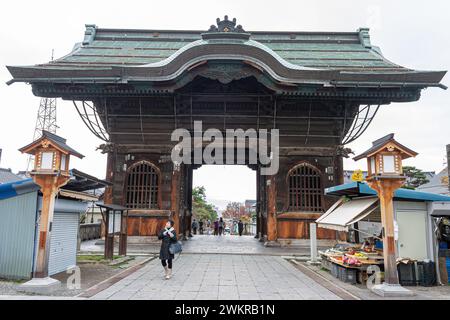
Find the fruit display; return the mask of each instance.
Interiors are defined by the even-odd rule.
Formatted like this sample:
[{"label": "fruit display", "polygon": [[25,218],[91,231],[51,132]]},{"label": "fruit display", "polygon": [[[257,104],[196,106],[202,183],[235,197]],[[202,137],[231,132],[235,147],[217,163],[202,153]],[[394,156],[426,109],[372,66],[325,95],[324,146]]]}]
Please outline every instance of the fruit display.
[{"label": "fruit display", "polygon": [[356,266],[360,266],[361,264],[361,262],[357,259],[353,257],[345,256],[342,257],[342,262],[345,264],[351,265],[351,266],[355,265]]},{"label": "fruit display", "polygon": [[359,259],[368,259],[368,256],[365,254],[361,252],[358,252],[353,255]]}]

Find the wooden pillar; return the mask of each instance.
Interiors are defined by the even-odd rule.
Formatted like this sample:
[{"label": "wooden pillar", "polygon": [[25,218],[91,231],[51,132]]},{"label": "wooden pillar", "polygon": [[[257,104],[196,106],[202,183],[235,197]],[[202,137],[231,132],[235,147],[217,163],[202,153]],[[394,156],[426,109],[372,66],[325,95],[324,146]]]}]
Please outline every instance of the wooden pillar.
[{"label": "wooden pillar", "polygon": [[121,211],[121,226],[119,238],[119,255],[126,255],[127,253],[127,223],[128,215],[127,211],[123,211],[122,213]]},{"label": "wooden pillar", "polygon": [[42,206],[40,218],[39,235],[39,240],[37,257],[36,266],[34,274],[34,277],[40,278],[44,278],[48,276],[48,264],[50,248],[50,243],[51,235],[50,224],[53,220],[53,216],[56,192],[55,188],[52,185],[52,179],[48,179],[44,183],[41,190],[43,194],[42,199]]},{"label": "wooden pillar", "polygon": [[193,173],[193,169],[189,168],[187,175],[188,177],[186,185],[190,187],[186,188],[186,198],[188,199],[188,203],[187,212],[188,213],[187,218],[187,223],[188,237],[192,237],[192,210],[192,193]]},{"label": "wooden pillar", "polygon": [[50,251],[51,235],[54,211],[55,199],[57,193],[60,187],[68,183],[69,177],[47,175],[49,176],[35,176],[34,181],[41,187],[42,197],[42,205],[40,217],[39,234],[39,239],[36,264],[34,272],[34,277],[39,278],[44,278],[48,276],[48,267]]},{"label": "wooden pillar", "polygon": [[398,274],[396,264],[396,248],[394,234],[394,218],[393,199],[395,190],[403,185],[404,179],[388,178],[384,179],[382,178],[378,180],[373,179],[367,182],[371,188],[377,191],[380,201],[380,207],[382,224],[384,232],[383,233],[383,247],[385,275],[385,283],[389,284],[398,285],[399,283]]},{"label": "wooden pillar", "polygon": [[334,160],[335,166],[335,183],[336,185],[340,185],[344,183],[344,175],[343,160],[343,156],[339,154],[337,155],[336,155]]},{"label": "wooden pillar", "polygon": [[277,215],[276,202],[277,194],[276,181],[276,177],[277,176],[273,175],[268,178],[268,184],[267,188],[268,192],[267,218],[267,241],[277,241]]},{"label": "wooden pillar", "polygon": [[[107,160],[106,173],[105,180],[109,182],[114,183],[115,153],[115,151],[111,151],[107,153]],[[112,204],[113,202],[113,185],[105,188],[104,197],[104,203],[107,204]]]},{"label": "wooden pillar", "polygon": [[114,251],[114,223],[113,226],[113,233],[110,233],[109,229],[110,213],[111,213],[109,209],[106,209],[105,214],[104,212],[105,218],[104,216],[105,224],[105,241],[104,254],[104,258],[109,260],[113,259]]},{"label": "wooden pillar", "polygon": [[180,233],[180,220],[179,218],[180,214],[179,197],[180,175],[180,169],[176,170],[175,167],[172,171],[171,186],[171,204],[172,218],[174,222],[174,226],[176,231],[177,237]]},{"label": "wooden pillar", "polygon": [[256,231],[255,238],[260,238],[261,236],[261,223],[260,218],[261,214],[260,209],[261,208],[260,203],[261,199],[260,194],[260,171],[259,166],[256,172],[256,220]]}]

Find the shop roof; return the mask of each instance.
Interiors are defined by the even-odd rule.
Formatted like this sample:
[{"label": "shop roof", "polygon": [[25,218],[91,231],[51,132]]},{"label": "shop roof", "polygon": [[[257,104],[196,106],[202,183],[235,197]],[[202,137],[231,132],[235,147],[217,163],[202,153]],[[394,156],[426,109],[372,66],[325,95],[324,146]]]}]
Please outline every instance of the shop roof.
[{"label": "shop roof", "polygon": [[120,205],[114,204],[105,204],[102,202],[97,202],[96,205],[101,208],[108,209],[106,210],[121,211],[127,211],[130,209],[128,208]]},{"label": "shop roof", "polygon": [[[70,169],[71,179],[61,190],[72,192],[81,192],[106,187],[111,185],[111,183],[94,177],[84,173],[75,169]],[[27,179],[21,180],[3,184],[0,184],[0,200],[1,200],[17,196],[18,195],[40,190],[40,188],[37,184],[33,182],[33,179],[29,178]],[[86,196],[90,196],[91,198],[94,196],[86,194]]]},{"label": "shop roof", "polygon": [[19,195],[37,191],[41,188],[36,184],[35,184],[31,178],[28,179],[20,180],[19,181],[11,182],[3,184],[0,185],[0,200],[2,200],[17,196]]},{"label": "shop roof", "polygon": [[76,169],[71,169],[70,172],[72,178],[67,185],[63,187],[65,190],[78,191],[78,192],[104,188],[113,185],[110,182],[96,178],[96,177],[89,175]]},{"label": "shop roof", "polygon": [[[370,188],[366,183],[360,182],[353,182],[344,184],[324,189],[326,195],[342,196],[356,197],[377,195],[376,191]],[[450,202],[450,196],[435,194],[414,190],[400,188],[394,193],[394,198],[398,200],[428,201],[439,201]]]},{"label": "shop roof", "polygon": [[15,174],[11,171],[11,169],[0,168],[0,184],[2,184],[17,181],[21,179],[21,178],[19,175]]}]

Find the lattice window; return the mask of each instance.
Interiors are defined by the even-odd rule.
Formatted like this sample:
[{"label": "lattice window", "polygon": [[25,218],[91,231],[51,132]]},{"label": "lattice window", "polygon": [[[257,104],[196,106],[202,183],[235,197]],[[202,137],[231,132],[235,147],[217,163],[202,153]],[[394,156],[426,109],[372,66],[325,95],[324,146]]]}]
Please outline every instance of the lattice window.
[{"label": "lattice window", "polygon": [[298,165],[289,171],[288,176],[289,210],[292,211],[321,212],[323,211],[323,194],[321,178],[321,174],[318,169],[306,163],[303,163]]},{"label": "lattice window", "polygon": [[130,167],[126,180],[125,195],[126,193],[126,201],[125,206],[134,209],[158,209],[159,177],[159,170],[152,164],[145,161],[141,161]]}]

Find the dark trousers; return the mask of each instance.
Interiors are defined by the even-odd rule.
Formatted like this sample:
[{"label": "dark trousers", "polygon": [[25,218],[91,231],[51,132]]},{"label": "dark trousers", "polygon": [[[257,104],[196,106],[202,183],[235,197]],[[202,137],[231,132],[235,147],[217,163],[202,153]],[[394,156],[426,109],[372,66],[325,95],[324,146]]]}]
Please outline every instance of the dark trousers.
[{"label": "dark trousers", "polygon": [[163,267],[169,266],[167,267],[170,269],[172,269],[172,259],[168,259],[166,260],[162,259],[161,262]]}]

